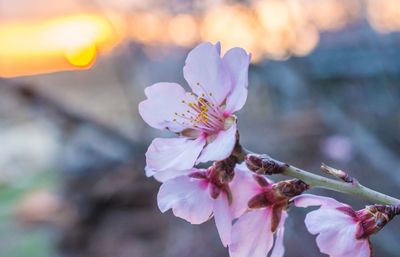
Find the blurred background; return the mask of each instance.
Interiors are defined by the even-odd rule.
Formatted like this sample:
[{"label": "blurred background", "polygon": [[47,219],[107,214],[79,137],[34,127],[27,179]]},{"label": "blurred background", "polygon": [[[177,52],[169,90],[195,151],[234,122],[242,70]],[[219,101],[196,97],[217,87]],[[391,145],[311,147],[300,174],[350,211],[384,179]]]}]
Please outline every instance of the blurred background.
[{"label": "blurred background", "polygon": [[[400,197],[400,32],[400,0],[213,0],[56,0],[0,0],[0,257],[182,257],[227,256],[227,251],[221,246],[213,221],[199,226],[192,226],[169,213],[161,215],[156,205],[157,182],[144,176],[144,153],[152,138],[162,134],[144,124],[137,112],[137,104],[144,99],[144,88],[158,81],[180,82],[184,86],[182,68],[188,51],[201,41],[221,42],[223,51],[238,45],[252,53],[253,60],[249,74],[249,96],[245,108],[238,113],[242,143],[254,151],[267,153],[276,158],[318,173],[321,162],[348,171],[366,185],[395,197]],[[300,257],[320,256],[313,237],[306,232],[303,222],[306,211],[292,208],[287,226],[285,256]],[[400,257],[400,221],[396,219],[377,236],[373,236],[374,256]],[[345,195],[316,189],[318,193],[334,196],[358,208],[370,203]]]}]

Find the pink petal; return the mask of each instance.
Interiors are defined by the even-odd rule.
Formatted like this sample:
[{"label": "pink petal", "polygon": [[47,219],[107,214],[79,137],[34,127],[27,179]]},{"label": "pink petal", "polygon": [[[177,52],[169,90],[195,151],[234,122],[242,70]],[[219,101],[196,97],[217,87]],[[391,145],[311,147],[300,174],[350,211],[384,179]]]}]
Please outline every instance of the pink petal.
[{"label": "pink petal", "polygon": [[169,170],[165,170],[157,172],[153,172],[153,174],[152,174],[156,180],[160,182],[164,182],[171,179],[176,177],[190,174],[192,171],[192,169],[188,170],[178,170],[173,169]]},{"label": "pink petal", "polygon": [[357,240],[362,242],[357,242],[354,248],[353,257],[372,257],[371,248],[371,246],[369,240]]},{"label": "pink petal", "polygon": [[271,249],[273,244],[273,234],[271,231],[271,211],[269,207],[248,212],[239,218],[232,228],[232,239],[229,248],[230,257],[265,257]]},{"label": "pink petal", "polygon": [[216,136],[212,142],[208,143],[201,153],[200,157],[198,158],[197,163],[203,162],[223,160],[231,155],[233,149],[236,142],[236,122],[234,122],[231,127],[227,130],[221,130]]},{"label": "pink petal", "polygon": [[193,140],[185,138],[157,138],[153,140],[146,153],[147,174],[151,175],[155,172],[161,172],[167,170],[186,170],[191,169],[194,165],[196,160],[204,146],[205,142],[204,138],[200,138]]},{"label": "pink petal", "polygon": [[232,48],[225,54],[223,58],[223,62],[225,66],[229,72],[231,80],[232,85],[232,89],[230,93],[227,98],[225,112],[229,115],[236,111],[241,109],[245,103],[247,98],[248,90],[247,91],[248,83],[248,71],[251,55],[247,54],[245,50],[241,48]]},{"label": "pink petal", "polygon": [[235,173],[234,178],[229,185],[232,193],[232,197],[233,201],[231,205],[231,209],[233,216],[233,218],[237,218],[245,212],[248,208],[248,201],[257,194],[261,192],[261,189],[259,185],[253,177],[255,174],[248,170],[247,166],[243,162],[242,164],[235,166]]},{"label": "pink petal", "polygon": [[280,223],[276,232],[276,237],[274,246],[270,257],[281,257],[283,256],[285,251],[284,246],[284,227],[285,221],[287,217],[288,216],[286,211],[283,211],[282,214],[281,218]]},{"label": "pink petal", "polygon": [[[183,124],[184,120],[176,116],[175,113],[185,113],[188,108],[186,104],[182,103],[182,100],[186,102],[192,101],[193,97],[184,90],[179,84],[173,83],[157,83],[145,89],[145,93],[148,98],[139,104],[139,112],[146,123],[155,128],[160,129],[168,129],[175,132],[180,132],[187,127]],[[175,122],[172,120],[177,119]]]},{"label": "pink petal", "polygon": [[310,232],[310,233],[315,234],[319,233],[322,231],[335,231],[340,228],[337,226],[351,226],[356,227],[356,223],[353,218],[345,213],[334,208],[323,208],[311,212],[307,214],[305,221],[306,226]]},{"label": "pink petal", "polygon": [[159,208],[163,213],[172,208],[174,215],[183,219],[184,219],[193,224],[200,224],[208,220],[212,214],[213,208],[213,200],[208,193],[207,182],[203,180],[191,178],[187,176],[181,176],[167,181],[161,185],[157,198]]},{"label": "pink petal", "polygon": [[232,220],[232,216],[230,211],[228,199],[224,193],[221,193],[219,197],[214,201],[214,217],[218,232],[220,236],[222,243],[226,248],[230,242],[231,238]]},{"label": "pink petal", "polygon": [[[324,208],[310,212],[306,217],[305,222],[307,229],[313,234],[318,234],[316,241],[321,252],[333,256],[348,257],[357,256],[359,250],[365,251],[366,240],[360,240],[356,239],[356,233],[359,225],[352,217],[341,211],[334,208]],[[368,255],[359,255],[362,256],[370,256]]]},{"label": "pink petal", "polygon": [[322,206],[320,207],[325,208],[325,207],[329,208],[346,207],[351,207],[343,203],[341,203],[336,200],[332,198],[314,195],[308,194],[303,194],[292,198],[292,200],[297,207]]},{"label": "pink petal", "polygon": [[[204,94],[208,99],[211,92],[213,99],[215,99],[214,104],[219,105],[224,101],[231,89],[229,74],[224,66],[220,55],[219,44],[213,45],[210,43],[201,43],[188,54],[184,68],[183,67],[184,76],[194,93],[200,96],[204,93]],[[197,85],[198,82],[201,85]]]}]

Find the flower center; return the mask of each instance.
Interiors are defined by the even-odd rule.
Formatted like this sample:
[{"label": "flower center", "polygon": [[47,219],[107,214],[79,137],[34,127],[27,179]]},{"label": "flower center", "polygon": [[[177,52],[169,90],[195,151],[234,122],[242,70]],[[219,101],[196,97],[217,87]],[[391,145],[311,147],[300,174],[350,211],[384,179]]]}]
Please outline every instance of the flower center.
[{"label": "flower center", "polygon": [[192,99],[190,101],[182,100],[181,102],[186,105],[185,110],[181,113],[175,112],[175,115],[173,121],[185,126],[186,127],[195,129],[203,131],[207,133],[218,131],[224,129],[224,125],[225,119],[223,115],[222,105],[219,105],[214,97],[212,92],[208,92],[197,82],[197,86],[201,87],[202,91],[201,95],[197,95],[193,93],[190,93]]}]

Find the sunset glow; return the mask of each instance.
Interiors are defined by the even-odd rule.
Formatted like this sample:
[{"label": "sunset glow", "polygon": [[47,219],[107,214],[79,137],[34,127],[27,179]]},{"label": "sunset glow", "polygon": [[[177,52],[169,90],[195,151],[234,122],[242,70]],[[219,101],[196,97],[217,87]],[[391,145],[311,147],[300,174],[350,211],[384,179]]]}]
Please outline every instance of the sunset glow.
[{"label": "sunset glow", "polygon": [[0,76],[9,77],[13,76],[28,75],[39,73],[80,68],[88,68],[93,62],[96,57],[98,50],[105,51],[109,50],[115,46],[119,41],[111,25],[106,18],[92,14],[80,14],[71,16],[61,17],[44,21],[26,22],[21,22],[5,24],[1,24],[0,29]]},{"label": "sunset glow", "polygon": [[[252,61],[257,62],[266,59],[284,60],[292,56],[307,56],[318,46],[321,32],[338,30],[365,15],[360,0],[326,0],[322,1],[304,0],[255,0],[245,4],[229,4],[224,1],[207,4],[204,9],[180,13],[172,13],[165,9],[153,9],[144,7],[139,10],[115,10],[108,6],[94,12],[85,12],[61,16],[39,17],[33,20],[0,20],[0,77],[11,77],[78,69],[86,69],[92,66],[99,54],[109,51],[121,42],[136,42],[145,46],[144,51],[150,58],[155,47],[163,48],[171,46],[191,47],[202,41],[220,42],[227,48],[235,46],[242,47],[253,53]],[[400,31],[399,1],[395,0],[365,0],[367,20],[376,31],[386,33]]]}]

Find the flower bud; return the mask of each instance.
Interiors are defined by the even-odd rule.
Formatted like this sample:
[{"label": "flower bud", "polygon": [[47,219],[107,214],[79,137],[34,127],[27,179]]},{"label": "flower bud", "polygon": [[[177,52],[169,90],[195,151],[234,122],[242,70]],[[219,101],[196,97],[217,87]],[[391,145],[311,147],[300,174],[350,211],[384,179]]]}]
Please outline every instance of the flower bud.
[{"label": "flower bud", "polygon": [[309,189],[309,185],[302,181],[302,180],[297,179],[293,179],[291,180],[286,180],[275,184],[274,186],[279,193],[288,198],[291,198],[300,194]]},{"label": "flower bud", "polygon": [[307,184],[300,180],[296,179],[287,180],[272,184],[268,185],[264,188],[263,192],[258,194],[249,200],[248,204],[249,208],[261,208],[269,206],[278,206],[281,208],[286,209],[289,204],[289,200],[293,197],[299,195],[310,187]]},{"label": "flower bud", "polygon": [[356,212],[357,219],[360,221],[360,229],[357,233],[357,238],[360,239],[369,237],[369,236],[378,232],[390,221],[392,220],[395,215],[400,214],[400,206],[386,205],[372,205],[365,208]]},{"label": "flower bud", "polygon": [[272,159],[272,158],[267,155],[263,154],[262,155],[256,154],[249,154],[245,157],[245,161],[248,168],[252,171],[258,174],[270,175],[275,174],[279,174],[283,172],[289,165]]}]

